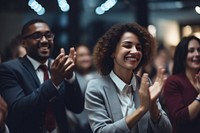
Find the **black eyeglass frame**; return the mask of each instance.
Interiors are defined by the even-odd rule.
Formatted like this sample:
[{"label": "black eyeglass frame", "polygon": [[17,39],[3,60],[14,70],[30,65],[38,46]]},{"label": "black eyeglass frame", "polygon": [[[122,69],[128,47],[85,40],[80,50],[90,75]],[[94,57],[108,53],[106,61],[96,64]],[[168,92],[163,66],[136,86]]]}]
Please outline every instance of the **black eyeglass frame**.
[{"label": "black eyeglass frame", "polygon": [[30,38],[36,40],[40,40],[44,37],[48,40],[53,40],[55,36],[55,34],[49,31],[44,33],[40,32],[35,32],[29,35],[24,36],[23,39],[29,39]]}]

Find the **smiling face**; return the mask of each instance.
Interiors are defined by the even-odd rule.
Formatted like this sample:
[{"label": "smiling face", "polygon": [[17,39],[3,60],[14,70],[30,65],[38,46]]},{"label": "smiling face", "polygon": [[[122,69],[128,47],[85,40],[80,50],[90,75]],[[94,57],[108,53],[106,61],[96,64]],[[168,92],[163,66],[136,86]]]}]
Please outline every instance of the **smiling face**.
[{"label": "smiling face", "polygon": [[114,69],[115,73],[120,72],[126,72],[127,74],[127,71],[131,73],[132,73],[135,68],[137,67],[141,60],[142,56],[142,47],[139,41],[137,36],[134,34],[130,32],[125,32],[122,36],[118,44],[117,45],[115,52],[112,55],[112,56],[114,59]]},{"label": "smiling face", "polygon": [[190,41],[188,45],[188,51],[186,59],[186,69],[192,70],[196,70],[199,71],[200,67],[200,45],[197,40],[194,39]]},{"label": "smiling face", "polygon": [[42,63],[46,61],[49,57],[53,49],[53,37],[54,37],[51,32],[49,27],[46,23],[38,22],[39,23],[35,23],[29,26],[26,35],[24,35],[23,43],[22,41],[24,47],[26,48],[27,54],[28,55],[34,59]]},{"label": "smiling face", "polygon": [[87,72],[91,69],[92,65],[92,57],[89,49],[85,46],[79,46],[76,50],[76,66],[78,70],[78,71]]}]

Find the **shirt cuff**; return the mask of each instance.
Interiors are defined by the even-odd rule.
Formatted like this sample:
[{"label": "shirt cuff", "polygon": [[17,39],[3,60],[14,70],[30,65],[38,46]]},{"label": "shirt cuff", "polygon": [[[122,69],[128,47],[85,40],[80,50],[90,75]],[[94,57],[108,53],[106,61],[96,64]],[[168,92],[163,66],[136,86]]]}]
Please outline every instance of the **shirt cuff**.
[{"label": "shirt cuff", "polygon": [[68,79],[65,78],[65,82],[66,81],[70,83],[73,83],[75,80],[75,72],[73,72],[73,74],[72,78]]},{"label": "shirt cuff", "polygon": [[[70,83],[73,83],[75,80],[75,72],[73,72],[73,75],[71,79],[67,79],[65,78],[64,80]],[[61,89],[60,88],[60,85],[56,86],[52,81],[52,83],[57,90]]]}]

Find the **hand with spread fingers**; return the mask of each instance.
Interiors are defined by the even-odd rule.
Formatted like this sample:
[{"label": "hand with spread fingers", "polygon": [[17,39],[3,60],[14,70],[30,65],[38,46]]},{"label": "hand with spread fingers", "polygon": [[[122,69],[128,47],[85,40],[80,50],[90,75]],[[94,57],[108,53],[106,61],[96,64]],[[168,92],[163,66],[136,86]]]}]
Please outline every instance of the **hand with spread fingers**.
[{"label": "hand with spread fingers", "polygon": [[76,56],[74,48],[70,48],[70,52],[69,55],[65,55],[65,50],[62,48],[61,47],[60,53],[56,58],[52,64],[51,69],[51,77],[52,81],[55,85],[59,85],[65,78],[68,79],[69,79],[73,76],[74,64],[74,63]]},{"label": "hand with spread fingers", "polygon": [[154,83],[151,87],[150,85],[148,75],[147,73],[144,73],[142,77],[140,89],[139,90],[141,106],[143,105],[144,109],[147,110],[148,110],[150,106],[151,107],[152,104],[156,104],[156,101],[159,97],[162,92],[163,86],[164,83],[166,79],[165,70],[164,68],[160,67],[158,70],[158,71],[155,82]]},{"label": "hand with spread fingers", "polygon": [[155,81],[151,87],[150,85],[150,89],[151,101],[152,103],[156,103],[157,98],[158,99],[162,92],[164,83],[167,77],[165,73],[165,69],[163,67],[159,67],[157,73],[157,75]]}]

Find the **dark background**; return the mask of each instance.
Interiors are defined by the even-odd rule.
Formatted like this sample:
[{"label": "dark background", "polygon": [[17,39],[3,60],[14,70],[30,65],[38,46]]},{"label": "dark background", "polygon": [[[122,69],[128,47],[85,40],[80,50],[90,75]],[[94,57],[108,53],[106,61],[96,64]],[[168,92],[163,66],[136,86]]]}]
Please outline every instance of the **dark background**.
[{"label": "dark background", "polygon": [[[200,5],[200,0],[178,0],[180,1],[172,0],[118,0],[116,5],[104,14],[102,15],[97,15],[95,12],[95,8],[101,5],[106,0],[67,0],[70,6],[70,10],[67,12],[62,12],[58,6],[57,0],[37,0],[46,10],[45,14],[40,16],[35,13],[28,5],[28,0],[0,0],[0,19],[1,17],[0,26],[0,47],[2,52],[7,44],[8,45],[12,38],[19,34],[22,27],[24,23],[31,19],[36,18],[41,18],[48,22],[51,28],[56,35],[55,40],[56,47],[54,53],[54,57],[62,46],[67,50],[71,47],[79,43],[84,43],[89,45],[91,49],[92,49],[99,37],[114,24],[118,23],[131,22],[136,22],[146,27],[150,24],[156,26],[156,39],[162,42],[167,46],[174,45],[178,42],[183,35],[183,27],[188,25],[195,29],[191,32],[200,32],[200,15],[195,12],[195,6]],[[176,39],[170,38],[171,33],[176,34],[172,37],[176,37]]]}]

